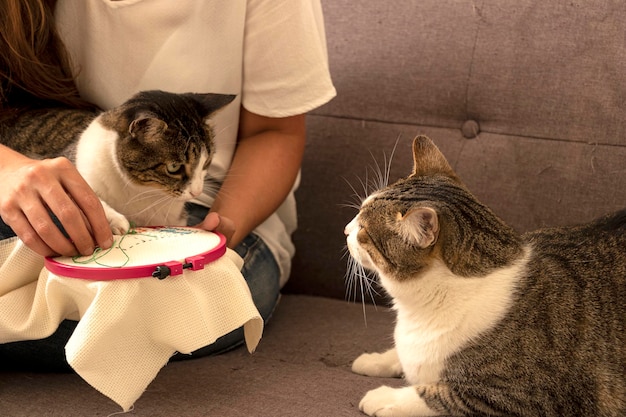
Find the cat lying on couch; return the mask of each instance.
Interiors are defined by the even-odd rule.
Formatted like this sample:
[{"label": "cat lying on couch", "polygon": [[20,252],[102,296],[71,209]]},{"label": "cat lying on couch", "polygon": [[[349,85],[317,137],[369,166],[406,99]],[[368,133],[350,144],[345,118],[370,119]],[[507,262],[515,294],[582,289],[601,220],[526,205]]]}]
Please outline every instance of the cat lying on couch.
[{"label": "cat lying on couch", "polygon": [[351,370],[362,375],[385,377],[404,377],[410,385],[402,388],[381,387],[368,392],[358,405],[362,411],[371,416],[526,416],[531,417],[626,416],[626,209],[585,225],[541,230],[521,236],[497,217],[469,192],[432,141],[426,137],[417,137],[413,143],[414,169],[410,176],[371,195],[363,201],[359,213],[346,227],[347,242],[352,257],[361,266],[377,273],[382,285],[392,298],[397,317],[394,337],[395,347],[383,353],[363,354],[354,361]]}]

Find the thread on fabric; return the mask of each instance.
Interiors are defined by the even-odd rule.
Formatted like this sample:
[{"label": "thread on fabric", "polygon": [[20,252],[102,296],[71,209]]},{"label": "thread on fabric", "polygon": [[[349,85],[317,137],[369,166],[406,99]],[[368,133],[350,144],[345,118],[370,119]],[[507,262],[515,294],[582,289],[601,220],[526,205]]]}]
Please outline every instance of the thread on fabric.
[{"label": "thread on fabric", "polygon": [[[135,225],[131,223],[131,225],[128,231],[122,235],[119,241],[114,241],[113,245],[106,250],[98,247],[94,250],[93,254],[85,259],[79,255],[72,257],[72,261],[77,264],[84,264],[95,263],[103,267],[116,268],[121,268],[127,265],[130,259],[125,249],[121,245],[127,235],[139,235],[152,236],[148,234],[139,234],[136,230]],[[124,262],[120,265],[109,265],[98,260],[104,257],[116,248],[119,249],[125,258]]]}]

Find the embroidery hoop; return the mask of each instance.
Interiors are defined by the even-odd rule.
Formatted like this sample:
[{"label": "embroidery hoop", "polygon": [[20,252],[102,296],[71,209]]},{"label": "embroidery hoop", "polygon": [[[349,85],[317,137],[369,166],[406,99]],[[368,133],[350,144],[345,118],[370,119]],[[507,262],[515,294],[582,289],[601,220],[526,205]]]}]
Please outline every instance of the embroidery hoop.
[{"label": "embroidery hoop", "polygon": [[95,254],[90,257],[45,257],[44,265],[49,272],[64,277],[91,280],[110,280],[144,278],[156,278],[161,279],[182,274],[185,269],[196,271],[224,255],[226,251],[226,239],[222,234],[191,227],[137,227],[131,233],[121,236],[115,236],[115,242],[110,250],[101,251],[97,258]]}]

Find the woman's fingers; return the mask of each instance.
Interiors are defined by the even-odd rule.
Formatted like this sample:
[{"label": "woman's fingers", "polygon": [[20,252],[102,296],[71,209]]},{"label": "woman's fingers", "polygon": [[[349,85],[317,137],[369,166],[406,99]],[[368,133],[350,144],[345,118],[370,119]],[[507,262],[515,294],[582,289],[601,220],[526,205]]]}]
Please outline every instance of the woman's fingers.
[{"label": "woman's fingers", "polygon": [[[50,256],[55,255],[61,252],[53,249],[41,238],[39,234],[32,226],[30,222],[22,212],[14,211],[12,216],[6,214],[2,216],[3,221],[11,227],[16,234],[24,243],[24,244],[37,253],[43,256]],[[64,249],[68,253],[75,252],[75,249],[69,240],[65,239],[67,244]]]},{"label": "woman's fingers", "polygon": [[[16,174],[10,178],[13,183],[8,194],[0,206],[0,213],[4,220],[30,248],[43,255],[59,254],[68,256],[79,254],[90,255],[98,244],[106,249],[113,243],[112,235],[102,207],[97,197],[72,164],[66,158],[57,158],[52,160],[36,161],[22,166]],[[58,219],[69,237],[64,236],[61,230],[53,223],[49,212],[53,213]]]},{"label": "woman's fingers", "polygon": [[75,254],[76,250],[74,246],[61,232],[52,221],[47,208],[41,197],[39,189],[43,184],[49,184],[54,182],[53,177],[44,164],[35,163],[22,166],[6,179],[5,185],[11,187],[3,196],[0,212],[5,223],[9,225],[20,239],[29,247],[44,256],[60,253],[67,254]]},{"label": "woman's fingers", "polygon": [[[89,225],[86,221],[81,210],[74,201],[68,194],[61,184],[56,183],[51,185],[49,189],[42,192],[41,198],[46,204],[48,208],[56,217],[59,221],[73,245],[78,253],[86,255],[93,253],[96,244],[90,230]],[[38,228],[35,222],[36,220],[28,216],[35,229],[46,243],[55,249],[59,249],[64,246],[57,233],[53,233],[49,229],[59,229],[51,222],[43,222]],[[61,250],[60,254],[68,255],[67,250]],[[29,213],[33,212],[32,208]]]},{"label": "woman's fingers", "polygon": [[56,196],[61,203],[57,212],[54,208],[50,207],[61,222],[81,254],[92,254],[95,245],[105,249],[109,248],[113,242],[113,238],[110,226],[101,203],[97,196],[72,165],[70,169],[63,170],[60,179],[67,199],[62,195]]},{"label": "woman's fingers", "polygon": [[229,243],[236,229],[233,221],[226,217],[221,216],[215,212],[210,212],[205,218],[197,227],[210,231],[214,231],[223,234],[226,238]]},{"label": "woman's fingers", "polygon": [[[62,183],[63,179],[78,175],[73,166],[67,159],[59,158],[31,165],[25,175],[28,187],[22,186],[16,198],[21,197],[18,201],[21,209],[32,228],[41,240],[56,253],[63,255],[90,254],[95,248],[95,244],[79,208],[70,197]],[[56,216],[70,238],[65,237],[59,228],[53,223],[48,211],[52,212]],[[37,238],[32,237],[30,241],[34,242]],[[23,226],[23,230],[27,231],[27,226]]]}]

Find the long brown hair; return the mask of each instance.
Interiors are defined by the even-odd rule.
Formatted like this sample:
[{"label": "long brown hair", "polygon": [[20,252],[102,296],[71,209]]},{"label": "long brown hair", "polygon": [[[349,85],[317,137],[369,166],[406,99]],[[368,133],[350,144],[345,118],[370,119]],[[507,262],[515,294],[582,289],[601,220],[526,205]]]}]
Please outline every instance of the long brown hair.
[{"label": "long brown hair", "polygon": [[53,11],[57,0],[1,0],[0,5],[0,116],[21,107],[46,104],[54,104],[75,107],[84,107],[88,104],[81,99],[73,79],[69,58],[55,28]]}]

